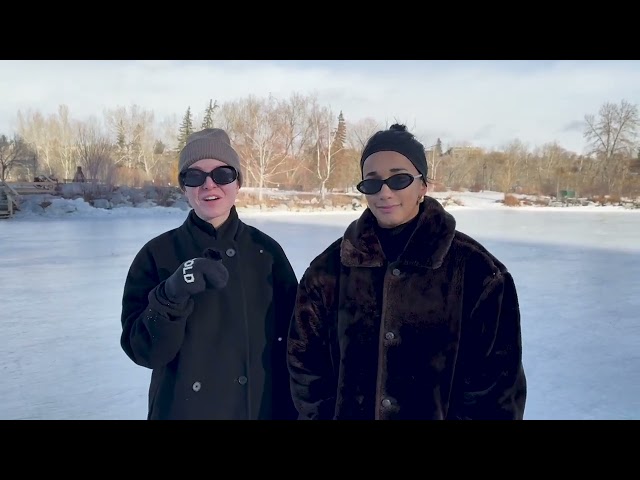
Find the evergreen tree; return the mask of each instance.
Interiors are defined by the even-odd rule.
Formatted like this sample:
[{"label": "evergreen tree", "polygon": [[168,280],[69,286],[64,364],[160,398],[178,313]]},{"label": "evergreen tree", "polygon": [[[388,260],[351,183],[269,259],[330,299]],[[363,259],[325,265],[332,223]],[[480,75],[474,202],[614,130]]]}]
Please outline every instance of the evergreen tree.
[{"label": "evergreen tree", "polygon": [[123,120],[122,119],[118,122],[117,131],[117,145],[121,153],[125,150],[126,145],[125,128]]},{"label": "evergreen tree", "polygon": [[442,143],[440,138],[438,138],[435,147],[435,155],[438,156],[438,157],[443,155]]},{"label": "evergreen tree", "polygon": [[162,155],[166,149],[166,145],[160,140],[156,140],[154,146],[154,154],[157,155]]},{"label": "evergreen tree", "polygon": [[347,188],[352,185],[357,180],[359,173],[359,166],[358,162],[351,161],[355,158],[347,148],[346,142],[347,138],[347,127],[342,110],[338,116],[338,123],[336,128],[333,133],[331,148],[332,164],[332,172],[326,184],[327,188]]},{"label": "evergreen tree", "polygon": [[182,123],[179,128],[179,133],[177,138],[178,142],[178,150],[182,149],[186,143],[187,138],[193,133],[193,120],[191,111],[189,106],[186,111],[183,119]]},{"label": "evergreen tree", "polygon": [[131,163],[130,146],[127,141],[126,128],[123,119],[120,119],[116,126],[116,151],[118,156],[117,163],[124,166],[131,167]]},{"label": "evergreen tree", "polygon": [[635,175],[640,175],[640,150],[639,148],[637,158],[630,161],[629,168],[630,172]]},{"label": "evergreen tree", "polygon": [[141,124],[137,124],[134,128],[133,133],[133,138],[131,139],[130,148],[131,152],[138,154],[142,149],[142,137],[144,133],[144,130]]},{"label": "evergreen tree", "polygon": [[213,121],[215,109],[219,108],[217,101],[210,100],[208,107],[205,110],[203,121],[201,127],[202,129],[209,128],[213,128],[214,123]]},{"label": "evergreen tree", "polygon": [[338,118],[338,124],[334,134],[333,144],[331,149],[332,153],[337,152],[344,149],[347,136],[346,125],[342,111],[340,111]]}]

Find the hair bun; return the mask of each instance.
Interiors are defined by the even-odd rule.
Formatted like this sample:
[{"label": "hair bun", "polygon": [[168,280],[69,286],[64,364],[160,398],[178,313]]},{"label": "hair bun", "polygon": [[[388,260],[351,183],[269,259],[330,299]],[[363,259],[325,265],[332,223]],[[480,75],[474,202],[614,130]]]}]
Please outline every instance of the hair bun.
[{"label": "hair bun", "polygon": [[399,124],[397,123],[390,126],[389,130],[396,131],[403,131],[401,132],[407,131],[406,126],[403,124]]}]

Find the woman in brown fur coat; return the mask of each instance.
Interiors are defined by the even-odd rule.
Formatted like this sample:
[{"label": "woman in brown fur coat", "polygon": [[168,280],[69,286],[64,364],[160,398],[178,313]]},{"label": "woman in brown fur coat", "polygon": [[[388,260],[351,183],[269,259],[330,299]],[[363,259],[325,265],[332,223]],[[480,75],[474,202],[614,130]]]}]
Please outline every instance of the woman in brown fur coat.
[{"label": "woman in brown fur coat", "polygon": [[312,261],[300,281],[288,341],[288,361],[293,399],[301,419],[523,419],[526,396],[526,380],[523,368],[519,303],[514,281],[508,269],[478,242],[457,230],[454,218],[435,200],[427,195],[427,165],[424,146],[400,124],[372,135],[361,157],[362,180],[357,188],[367,196],[368,208],[338,239]]}]

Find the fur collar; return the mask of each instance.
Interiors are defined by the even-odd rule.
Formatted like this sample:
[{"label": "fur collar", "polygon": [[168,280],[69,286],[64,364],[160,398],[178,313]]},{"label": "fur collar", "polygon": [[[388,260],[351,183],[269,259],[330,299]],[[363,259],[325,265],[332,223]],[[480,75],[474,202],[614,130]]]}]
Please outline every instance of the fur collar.
[{"label": "fur collar", "polygon": [[[453,216],[446,211],[439,202],[431,197],[426,196],[420,207],[418,223],[405,249],[398,259],[398,264],[417,267],[440,268],[455,235],[456,222]],[[379,267],[385,265],[385,258],[381,246],[375,233],[374,227],[376,219],[368,207],[363,213],[360,218],[351,223],[346,230],[341,243],[340,257],[343,264],[348,267]]]}]

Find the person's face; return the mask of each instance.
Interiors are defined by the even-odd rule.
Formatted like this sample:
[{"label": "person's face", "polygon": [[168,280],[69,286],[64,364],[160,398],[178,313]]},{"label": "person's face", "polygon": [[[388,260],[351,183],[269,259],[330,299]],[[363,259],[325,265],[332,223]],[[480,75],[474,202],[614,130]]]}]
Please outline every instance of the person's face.
[{"label": "person's face", "polygon": [[[185,185],[185,194],[190,205],[198,216],[203,220],[210,223],[217,228],[228,218],[230,211],[234,204],[240,187],[237,180],[225,185],[219,185],[214,182],[211,177],[207,176],[204,183],[201,186],[191,187]],[[202,159],[191,165],[189,169],[197,169],[207,173],[219,167],[228,165],[218,159]]]},{"label": "person's face", "polygon": [[[421,177],[415,179],[404,189],[394,190],[384,183],[379,192],[366,195],[368,205],[381,227],[390,228],[406,223],[418,214],[420,200],[427,194],[427,189]],[[381,151],[368,156],[363,165],[363,180],[370,179],[386,179],[399,173],[410,174],[415,176],[420,174],[408,158],[398,152],[388,151]]]}]

